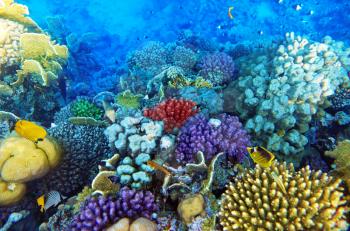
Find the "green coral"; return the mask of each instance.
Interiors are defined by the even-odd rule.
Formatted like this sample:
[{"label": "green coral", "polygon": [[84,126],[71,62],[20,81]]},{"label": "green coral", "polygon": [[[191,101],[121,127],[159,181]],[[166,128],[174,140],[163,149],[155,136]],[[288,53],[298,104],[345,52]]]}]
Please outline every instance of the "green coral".
[{"label": "green coral", "polygon": [[97,107],[97,106],[90,102],[86,99],[77,99],[71,106],[71,111],[75,117],[88,117],[92,118],[96,120],[100,120],[103,114],[103,110]]},{"label": "green coral", "polygon": [[142,97],[142,95],[137,95],[133,94],[130,90],[127,90],[117,95],[115,100],[117,104],[125,108],[136,109],[140,107],[140,101]]}]

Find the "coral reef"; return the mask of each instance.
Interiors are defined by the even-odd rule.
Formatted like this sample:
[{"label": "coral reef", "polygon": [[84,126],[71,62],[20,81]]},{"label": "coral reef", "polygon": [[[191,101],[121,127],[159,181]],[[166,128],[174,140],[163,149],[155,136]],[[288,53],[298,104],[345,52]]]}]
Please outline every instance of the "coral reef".
[{"label": "coral reef", "polygon": [[179,162],[193,162],[194,158],[198,151],[204,152],[206,160],[211,160],[215,153],[224,152],[230,160],[234,162],[241,162],[246,154],[246,147],[250,145],[249,137],[247,133],[243,128],[237,117],[232,116],[225,114],[221,114],[216,118],[208,119],[203,115],[200,114],[189,119],[185,125],[181,128],[179,136],[177,138],[176,157]]},{"label": "coral reef", "polygon": [[[335,179],[320,171],[311,171],[308,166],[299,171],[295,171],[292,164],[288,165],[275,162],[270,168],[264,169],[258,166],[253,170],[245,172],[241,178],[236,178],[228,187],[223,196],[219,215],[221,224],[225,230],[242,229],[254,229],[281,230],[285,228],[289,230],[345,230],[348,226],[345,216],[347,210],[344,195],[340,186],[341,180]],[[270,174],[274,172],[277,174],[286,190],[286,196]]]},{"label": "coral reef", "polygon": [[127,90],[123,92],[118,94],[115,99],[116,103],[120,106],[126,108],[136,109],[140,107],[140,100],[142,97],[142,95],[135,95],[129,90]]},{"label": "coral reef", "polygon": [[297,154],[301,152],[308,141],[304,134],[309,130],[309,124],[314,117],[321,118],[325,115],[324,109],[330,105],[326,98],[333,95],[338,87],[347,84],[348,78],[344,63],[349,62],[347,56],[350,51],[327,37],[321,43],[310,41],[291,32],[286,34],[286,39],[262,53],[253,53],[249,56],[242,58],[237,62],[240,67],[241,77],[227,88],[224,93],[226,106],[225,110],[239,113],[241,119],[245,121],[245,127],[254,137],[254,142],[280,155],[281,158],[291,158],[295,160],[303,156]]},{"label": "coral reef", "polygon": [[[105,130],[105,134],[108,138],[110,146],[117,149],[119,153],[124,153],[128,152],[130,155],[135,156],[141,153],[151,154],[158,151],[160,146],[163,145],[160,143],[158,147],[158,141],[162,140],[163,134],[163,123],[158,121],[153,121],[148,119],[144,117],[125,117],[120,123],[111,125]],[[171,138],[169,146],[162,151],[164,151],[169,154],[175,144],[174,143],[174,138],[169,137]]]},{"label": "coral reef", "polygon": [[195,66],[197,62],[197,58],[195,52],[188,48],[181,46],[176,46],[173,52],[172,57],[173,60],[172,61],[174,65],[182,68],[186,70],[190,70]]},{"label": "coral reef", "polygon": [[233,80],[233,76],[235,68],[234,63],[231,57],[228,55],[222,52],[217,52],[219,53],[216,53],[205,56],[201,62],[201,69],[200,73],[203,77],[211,82],[214,86],[218,86],[229,83]]},{"label": "coral reef", "polygon": [[161,103],[154,108],[150,109],[144,109],[144,116],[148,117],[154,120],[160,120],[164,122],[164,127],[166,132],[172,132],[174,128],[181,128],[188,118],[196,114],[198,110],[195,103],[189,100],[177,99],[168,99]]}]

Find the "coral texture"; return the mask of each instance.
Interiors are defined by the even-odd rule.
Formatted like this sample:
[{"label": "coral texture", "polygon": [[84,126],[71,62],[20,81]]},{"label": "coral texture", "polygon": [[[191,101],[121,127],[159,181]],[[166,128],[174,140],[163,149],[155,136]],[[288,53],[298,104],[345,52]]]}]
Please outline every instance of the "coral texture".
[{"label": "coral texture", "polygon": [[[348,225],[345,218],[346,206],[346,201],[340,186],[341,180],[335,179],[320,171],[311,171],[308,166],[299,171],[295,171],[292,164],[288,165],[275,162],[270,168],[264,169],[258,166],[252,171],[247,171],[240,179],[236,178],[228,187],[223,196],[219,215],[221,224],[225,230],[281,230],[285,229],[292,230],[345,230]],[[271,176],[276,173],[287,191],[285,195],[281,189]]]},{"label": "coral texture", "polygon": [[150,109],[145,109],[144,116],[148,117],[154,120],[160,120],[164,122],[164,127],[166,132],[172,132],[174,128],[181,128],[188,118],[196,114],[200,110],[196,108],[196,103],[189,100],[177,99],[169,99],[159,104],[154,108]]},{"label": "coral texture", "polygon": [[320,118],[325,115],[324,109],[330,105],[326,97],[333,95],[338,87],[349,82],[345,63],[350,61],[348,57],[350,50],[326,37],[322,43],[313,42],[299,36],[295,36],[293,32],[286,34],[286,39],[276,47],[272,47],[262,53],[254,53],[250,56],[242,58],[239,62],[240,66],[241,77],[226,89],[226,93],[238,92],[226,99],[229,104],[233,105],[233,111],[239,114],[240,118],[245,121],[245,128],[255,136],[255,142],[278,154],[283,158],[301,158],[301,155],[293,155],[301,152],[308,141],[305,134],[309,129],[309,124],[314,117]]},{"label": "coral texture", "polygon": [[201,69],[200,73],[204,78],[208,80],[216,86],[219,86],[229,82],[233,80],[233,76],[235,68],[234,63],[231,57],[228,55],[222,52],[218,52],[204,57],[201,64]]},{"label": "coral texture", "polygon": [[103,114],[103,110],[99,108],[88,100],[86,99],[78,99],[78,100],[72,103],[70,107],[70,109],[73,115],[77,117],[90,117],[95,119],[96,120],[102,119],[101,118]]},{"label": "coral texture", "polygon": [[106,197],[101,196],[97,197],[91,197],[86,201],[84,206],[80,210],[79,214],[75,216],[71,224],[71,231],[86,230],[95,230],[97,231],[102,230],[115,223],[121,218],[125,218],[136,219],[140,217],[151,219],[153,214],[158,210],[153,194],[149,191],[136,191],[126,187],[122,188],[117,197],[110,196]]},{"label": "coral texture", "polygon": [[193,162],[198,151],[204,152],[206,160],[210,160],[214,155],[220,152],[225,152],[225,153],[231,161],[242,161],[246,153],[246,147],[250,145],[250,139],[247,133],[243,128],[241,123],[239,121],[238,117],[231,116],[226,114],[222,114],[217,117],[217,119],[208,119],[200,114],[191,118],[190,118],[181,130],[177,140],[176,155],[177,161]]},{"label": "coral texture", "polygon": [[[158,121],[153,121],[148,119],[144,117],[125,117],[120,123],[109,126],[105,131],[105,135],[108,137],[110,146],[116,148],[120,153],[124,153],[128,152],[130,155],[135,156],[141,153],[152,154],[159,151],[159,148],[162,144],[157,141],[161,141],[162,137],[167,137],[163,133],[163,123]],[[174,145],[174,138],[171,138],[170,147],[166,148],[169,152]]]}]

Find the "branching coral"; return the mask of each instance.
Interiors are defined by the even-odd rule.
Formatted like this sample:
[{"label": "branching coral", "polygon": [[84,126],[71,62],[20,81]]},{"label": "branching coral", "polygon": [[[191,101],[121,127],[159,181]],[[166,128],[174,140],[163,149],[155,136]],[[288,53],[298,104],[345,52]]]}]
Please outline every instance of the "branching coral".
[{"label": "branching coral", "polygon": [[149,109],[145,109],[144,114],[145,116],[150,118],[154,120],[160,120],[164,122],[165,131],[172,132],[174,128],[180,128],[186,121],[190,117],[196,114],[198,110],[195,103],[189,100],[177,99],[169,99],[157,105],[155,108]]},{"label": "branching coral", "polygon": [[[335,179],[320,171],[311,171],[308,166],[299,171],[295,171],[292,164],[288,165],[275,162],[270,168],[264,169],[258,166],[253,170],[248,171],[240,178],[236,178],[229,186],[223,196],[219,215],[221,224],[225,230],[282,230],[286,229],[291,230],[345,230],[348,225],[346,221],[345,214],[347,210],[342,189],[340,186],[341,180]],[[285,188],[287,193],[286,196],[271,176],[274,171],[277,174]]]},{"label": "branching coral", "polygon": [[74,116],[79,117],[90,117],[96,120],[102,119],[101,118],[103,114],[103,110],[99,108],[88,100],[86,99],[79,99],[72,103],[70,109]]},{"label": "branching coral", "polygon": [[219,115],[217,119],[207,119],[202,115],[200,114],[189,119],[185,125],[180,131],[180,134],[177,139],[176,155],[177,161],[193,162],[194,158],[198,151],[204,152],[206,160],[210,160],[217,152],[225,152],[229,159],[234,162],[236,161],[241,162],[246,153],[246,147],[250,145],[249,137],[246,131],[242,128],[242,124],[239,122],[238,117],[231,116],[224,114]]}]

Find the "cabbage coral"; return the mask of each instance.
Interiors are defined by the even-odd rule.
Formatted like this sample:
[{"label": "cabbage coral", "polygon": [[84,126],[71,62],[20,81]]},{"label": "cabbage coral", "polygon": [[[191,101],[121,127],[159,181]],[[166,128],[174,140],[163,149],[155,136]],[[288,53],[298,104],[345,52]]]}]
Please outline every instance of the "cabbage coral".
[{"label": "cabbage coral", "polygon": [[[292,164],[288,165],[275,162],[270,168],[264,169],[258,166],[254,170],[248,171],[243,175],[241,179],[237,179],[229,185],[223,196],[219,215],[221,224],[225,230],[334,230],[346,230],[348,225],[344,214],[347,210],[342,190],[344,189],[340,187],[341,179],[335,179],[320,171],[311,171],[308,166],[296,172]],[[272,177],[274,173],[279,177],[286,190],[286,194],[284,194],[280,187]]]}]

